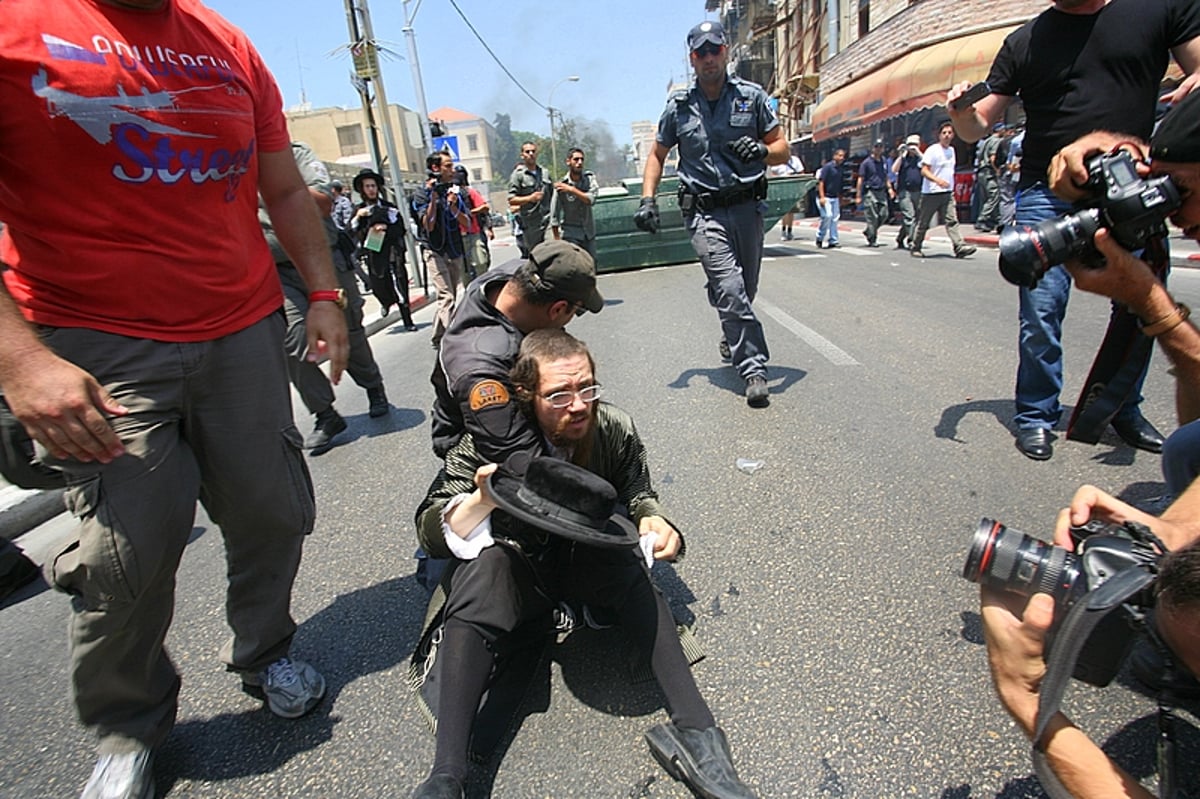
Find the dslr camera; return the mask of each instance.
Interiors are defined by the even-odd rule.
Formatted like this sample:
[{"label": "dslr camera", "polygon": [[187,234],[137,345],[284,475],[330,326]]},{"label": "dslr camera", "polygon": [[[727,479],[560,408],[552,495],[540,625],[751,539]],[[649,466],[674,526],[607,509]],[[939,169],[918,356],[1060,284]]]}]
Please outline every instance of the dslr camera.
[{"label": "dslr camera", "polygon": [[1180,192],[1168,175],[1144,179],[1138,176],[1130,153],[1120,150],[1095,156],[1087,162],[1088,178],[1083,188],[1091,195],[1080,203],[1075,211],[1040,223],[1032,227],[1007,226],[999,239],[1000,260],[999,269],[1004,278],[1015,285],[1032,288],[1051,266],[1075,258],[1089,268],[1103,268],[1103,258],[1094,247],[1094,236],[1099,229],[1107,229],[1121,246],[1130,251],[1141,249],[1149,240],[1167,236],[1166,218],[1181,206]]},{"label": "dslr camera", "polygon": [[[984,517],[976,530],[963,570],[963,578],[982,585],[1028,597],[1040,592],[1050,594],[1055,600],[1054,620],[1045,640],[1044,659],[1049,661],[1054,639],[1067,612],[1084,596],[1121,571],[1140,567],[1155,572],[1161,556],[1156,548],[1157,540],[1146,526],[1130,521],[1119,527],[1094,519],[1083,526],[1070,528],[1074,551],[1049,544]],[[1086,640],[1076,661],[1073,678],[1103,688],[1115,677],[1136,640],[1144,611],[1153,605],[1153,583],[1132,595],[1101,619]]]}]

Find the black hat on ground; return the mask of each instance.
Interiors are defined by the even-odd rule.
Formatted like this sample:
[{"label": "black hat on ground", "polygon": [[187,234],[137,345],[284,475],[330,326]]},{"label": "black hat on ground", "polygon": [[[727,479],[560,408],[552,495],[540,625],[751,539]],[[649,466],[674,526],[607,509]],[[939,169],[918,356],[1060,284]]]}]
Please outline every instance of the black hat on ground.
[{"label": "black hat on ground", "polygon": [[1191,163],[1200,162],[1200,93],[1193,92],[1186,97],[1167,112],[1160,123],[1151,141],[1150,158],[1179,163]]},{"label": "black hat on ground", "polygon": [[528,453],[516,453],[487,478],[487,487],[500,509],[519,521],[544,531],[578,542],[602,548],[630,548],[638,545],[639,535],[633,522],[616,512],[617,494],[613,486],[601,477],[567,461],[549,457],[530,457]]},{"label": "black hat on ground", "polygon": [[362,181],[366,178],[373,178],[381,192],[385,182],[383,176],[369,168],[364,168],[353,178],[352,185],[355,192],[362,195]]},{"label": "black hat on ground", "polygon": [[538,290],[566,300],[582,303],[589,312],[598,313],[604,307],[604,300],[596,288],[595,265],[592,256],[577,245],[564,240],[550,240],[541,243],[534,247],[530,254],[528,263],[531,268],[530,280]]}]

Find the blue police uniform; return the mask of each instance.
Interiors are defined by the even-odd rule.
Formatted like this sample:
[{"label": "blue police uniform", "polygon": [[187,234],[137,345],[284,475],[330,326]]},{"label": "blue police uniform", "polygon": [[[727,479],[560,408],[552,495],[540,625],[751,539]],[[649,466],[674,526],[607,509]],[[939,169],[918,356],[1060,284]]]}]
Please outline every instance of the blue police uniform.
[{"label": "blue police uniform", "polygon": [[718,100],[708,101],[698,85],[671,95],[658,125],[657,142],[668,148],[679,145],[680,206],[695,250],[706,274],[709,301],[718,311],[724,335],[731,351],[733,363],[744,379],[765,375],[769,354],[762,327],[751,306],[758,288],[763,242],[763,207],[760,201],[766,196],[765,163],[761,161],[743,162],[727,146],[745,135],[760,140],[780,124],[769,107],[767,94],[756,84],[729,76]]}]

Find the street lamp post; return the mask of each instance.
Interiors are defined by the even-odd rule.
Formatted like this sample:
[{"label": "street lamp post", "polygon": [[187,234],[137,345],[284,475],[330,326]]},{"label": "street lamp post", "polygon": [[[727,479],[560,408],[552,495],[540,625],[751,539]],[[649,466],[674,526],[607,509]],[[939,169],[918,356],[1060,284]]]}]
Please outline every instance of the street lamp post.
[{"label": "street lamp post", "polygon": [[554,116],[556,112],[552,105],[552,99],[554,91],[564,82],[578,82],[580,79],[578,75],[566,77],[558,81],[552,88],[549,93],[547,104],[547,109],[550,119],[550,133],[552,152],[552,156],[551,177],[558,167],[556,147],[555,128]]}]

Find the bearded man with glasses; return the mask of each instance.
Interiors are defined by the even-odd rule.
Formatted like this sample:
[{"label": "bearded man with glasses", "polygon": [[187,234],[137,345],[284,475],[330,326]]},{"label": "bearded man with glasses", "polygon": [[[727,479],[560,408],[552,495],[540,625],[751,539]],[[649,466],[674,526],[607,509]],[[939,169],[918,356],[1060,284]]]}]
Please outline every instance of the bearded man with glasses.
[{"label": "bearded man with glasses", "polygon": [[[536,330],[525,337],[510,376],[522,414],[533,424],[549,456],[568,461],[610,483],[617,503],[637,526],[638,546],[632,540],[617,548],[581,542],[556,534],[572,523],[573,516],[550,514],[535,526],[508,513],[498,513],[489,478],[499,467],[478,452],[469,433],[451,450],[416,517],[422,546],[435,555],[455,558],[435,597],[433,618],[414,657],[413,673],[436,687],[436,754],[430,777],[417,788],[413,799],[462,798],[467,777],[468,744],[487,737],[475,729],[481,698],[499,667],[496,653],[511,653],[541,621],[548,632],[553,615],[563,602],[582,603],[584,619],[593,624],[588,608],[605,613],[625,632],[663,691],[671,721],[652,727],[645,736],[652,753],[668,772],[708,798],[751,799],[756,795],[737,777],[726,738],[696,687],[667,602],[651,582],[648,566],[655,560],[673,561],[683,553],[682,536],[664,516],[650,481],[645,448],[628,414],[600,400],[601,390],[587,346],[560,328]],[[533,482],[536,469],[517,456],[505,462],[503,474],[526,473]]]}]

